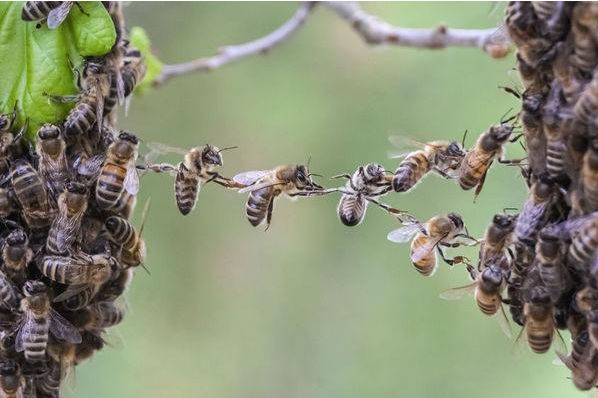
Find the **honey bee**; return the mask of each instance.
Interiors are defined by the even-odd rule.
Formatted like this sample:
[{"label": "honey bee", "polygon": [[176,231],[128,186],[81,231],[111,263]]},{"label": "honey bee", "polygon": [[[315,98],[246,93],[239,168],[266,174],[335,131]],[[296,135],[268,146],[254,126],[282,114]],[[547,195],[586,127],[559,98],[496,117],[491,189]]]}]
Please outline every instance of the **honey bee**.
[{"label": "honey bee", "polygon": [[587,270],[595,257],[598,246],[598,213],[593,213],[589,215],[571,223],[564,225],[563,230],[572,234],[571,244],[568,249],[567,256],[567,262],[570,267],[577,271]]},{"label": "honey bee", "polygon": [[543,117],[544,124],[543,128],[546,138],[546,168],[548,176],[554,180],[561,179],[565,174],[565,166],[567,163],[568,148],[564,139],[561,120],[561,108],[562,104],[561,93],[562,91],[556,79],[552,85],[551,90],[544,108]]},{"label": "honey bee", "polygon": [[524,325],[517,339],[517,345],[521,341],[523,341],[522,337],[525,333],[527,343],[534,353],[543,353],[549,350],[553,342],[555,331],[558,337],[557,341],[560,351],[564,352],[565,344],[557,329],[555,318],[555,308],[548,292],[543,286],[535,286],[529,290],[524,300]]},{"label": "honey bee", "polygon": [[83,215],[87,207],[88,191],[86,185],[71,181],[66,183],[64,191],[58,198],[58,214],[52,223],[47,238],[46,248],[49,253],[61,255],[67,254],[72,245],[75,241],[79,232]]},{"label": "honey bee", "polygon": [[19,324],[18,331],[15,341],[15,347],[17,352],[24,352],[25,358],[28,362],[36,362],[45,360],[49,332],[58,339],[63,340],[69,343],[77,344],[81,342],[81,336],[75,327],[73,326],[52,308],[50,304],[50,299],[48,295],[48,288],[43,282],[31,280],[25,283],[23,290],[25,296],[21,302],[21,308],[24,314],[22,320]]},{"label": "honey bee", "polygon": [[25,280],[25,272],[27,265],[33,260],[33,252],[29,246],[29,238],[22,228],[16,228],[6,237],[2,251],[3,269],[9,279],[19,286],[23,284]]},{"label": "honey bee", "polygon": [[515,272],[511,272],[508,282],[506,291],[507,295],[507,299],[503,301],[509,305],[509,311],[514,322],[523,327],[524,322],[523,307],[522,290],[524,282],[523,278]]},{"label": "honey bee", "polygon": [[511,328],[502,303],[502,293],[506,286],[505,270],[498,264],[493,263],[484,268],[481,272],[472,267],[467,267],[474,282],[465,286],[450,289],[441,293],[440,297],[447,300],[460,299],[473,291],[475,300],[481,312],[489,316],[496,316],[502,331],[509,337],[511,337]]},{"label": "honey bee", "polygon": [[598,183],[596,180],[598,173],[598,139],[596,139],[591,141],[589,147],[584,156],[581,169],[579,186],[582,191],[582,195],[584,206],[588,212],[598,210]]},{"label": "honey bee", "polygon": [[100,209],[110,209],[117,205],[119,199],[125,191],[132,195],[136,195],[139,189],[139,178],[135,165],[138,153],[138,140],[134,135],[121,131],[116,140],[112,143],[108,149],[106,159],[103,164],[97,181],[96,194],[96,201]]},{"label": "honey bee", "polygon": [[568,356],[561,352],[556,352],[559,358],[572,372],[572,381],[577,388],[584,391],[594,388],[598,382],[598,367],[595,365],[598,363],[597,352],[590,342],[588,332],[584,330],[572,338],[572,353]]},{"label": "honey bee", "polygon": [[6,398],[15,398],[22,397],[22,387],[24,383],[18,363],[12,360],[2,360],[0,363],[0,388],[2,391],[2,396]]},{"label": "honey bee", "polygon": [[124,311],[117,305],[113,302],[109,301],[101,301],[86,307],[84,311],[80,311],[79,318],[77,324],[80,328],[90,332],[98,334],[98,332],[118,324],[124,319]]},{"label": "honey bee", "polygon": [[555,185],[542,179],[538,179],[531,187],[529,196],[525,203],[523,208],[517,219],[514,233],[517,241],[527,244],[532,244],[535,239],[538,229],[542,227],[545,222],[548,208],[555,199],[557,193]]},{"label": "honey bee", "polygon": [[432,171],[445,178],[450,179],[457,177],[457,173],[462,161],[466,154],[462,146],[458,142],[438,141],[434,141],[426,143],[420,143],[413,140],[395,136],[389,138],[392,144],[400,148],[404,148],[406,144],[418,147],[422,149],[408,153],[398,167],[392,181],[392,187],[397,192],[407,192],[416,186],[428,173]]},{"label": "honey bee", "polygon": [[378,202],[378,198],[391,190],[391,177],[386,176],[386,171],[381,165],[372,163],[367,165],[359,167],[352,176],[348,174],[342,174],[331,178],[347,178],[347,182],[337,208],[337,213],[341,222],[347,226],[355,226],[360,224],[365,217],[368,203],[369,201],[392,213],[402,213],[402,211],[392,209],[390,206]]},{"label": "honey bee", "polygon": [[110,281],[106,283],[96,297],[97,301],[114,301],[120,297],[129,287],[133,277],[133,268],[128,268],[121,271],[116,279]]},{"label": "honey bee", "polygon": [[121,39],[113,48],[111,52],[105,57],[106,71],[109,75],[110,83],[108,94],[104,99],[103,116],[109,115],[116,106],[124,103],[125,97],[125,87],[122,73],[123,61],[127,43]]},{"label": "honey bee", "polygon": [[244,172],[233,177],[233,181],[247,187],[238,191],[241,193],[249,192],[249,196],[246,204],[246,216],[251,225],[255,227],[265,222],[268,230],[270,225],[273,211],[274,201],[279,195],[283,194],[291,198],[303,196],[321,195],[326,192],[323,187],[314,182],[311,177],[315,175],[309,172],[308,166],[302,165],[283,165],[271,170],[254,171]]},{"label": "honey bee", "polygon": [[114,216],[110,217],[106,220],[105,227],[111,238],[114,242],[121,246],[121,262],[124,267],[133,267],[141,265],[145,262],[146,254],[146,244],[142,237],[144,227],[149,208],[149,199],[145,206],[142,217],[142,223],[138,233],[133,226],[126,220],[120,217]]},{"label": "honey bee", "polygon": [[29,162],[20,158],[11,165],[11,182],[16,196],[21,205],[23,211],[23,215],[30,227],[34,229],[45,228],[50,224],[52,214],[50,210],[45,182]]},{"label": "honey bee", "polygon": [[12,283],[5,274],[4,272],[0,271],[0,307],[9,310],[17,310],[19,306],[19,302],[20,298],[17,290]]},{"label": "honey bee", "polygon": [[592,120],[598,109],[598,75],[597,73],[588,84],[574,106],[573,111],[577,120],[584,125],[588,125]]},{"label": "honey bee", "polygon": [[59,27],[69,14],[73,5],[76,5],[83,14],[88,15],[78,2],[68,1],[26,1],[22,9],[21,19],[25,21],[39,21],[47,18],[47,25],[49,29],[55,29]]},{"label": "honey bee", "polygon": [[458,238],[475,239],[466,234],[462,233],[464,226],[463,221],[461,216],[455,213],[450,213],[445,216],[436,216],[423,225],[415,221],[406,223],[400,228],[392,231],[388,234],[387,239],[392,242],[402,243],[413,239],[411,243],[411,260],[417,271],[426,276],[432,276],[436,270],[438,265],[437,253],[440,255],[443,261],[451,266],[458,263],[469,263],[468,258],[461,256],[457,256],[453,258],[446,258],[442,247],[457,247],[465,243],[458,242]]},{"label": "honey bee", "polygon": [[66,291],[53,299],[56,302],[64,300],[78,293],[85,288],[89,286],[97,287],[96,292],[102,284],[108,281],[117,267],[116,260],[104,253],[91,255],[81,253],[76,253],[69,257],[48,255],[44,256],[41,262],[38,263],[38,267],[42,274],[56,282],[69,285]]},{"label": "honey bee", "polygon": [[482,268],[489,262],[505,256],[505,252],[511,244],[512,237],[512,233],[515,227],[517,216],[518,215],[498,214],[493,217],[492,223],[486,230],[484,238],[480,248],[480,264]]},{"label": "honey bee", "polygon": [[50,191],[54,196],[58,196],[62,191],[67,178],[69,174],[69,170],[65,154],[66,144],[64,140],[61,136],[61,132],[58,127],[50,124],[44,124],[37,132],[36,152],[39,158],[39,172],[44,179]]},{"label": "honey bee", "polygon": [[550,296],[554,303],[567,291],[571,284],[571,278],[567,270],[564,265],[564,254],[562,241],[548,230],[545,229],[540,232],[536,246],[536,258],[538,261],[538,266],[540,277]]},{"label": "honey bee", "polygon": [[[176,153],[184,156],[183,161],[179,163],[176,167],[168,164],[153,165],[148,165],[148,169],[157,172],[169,172],[175,175],[175,193],[176,203],[179,210],[183,215],[187,215],[195,208],[201,187],[206,184],[212,181],[227,188],[232,188],[236,186],[231,180],[220,175],[215,169],[223,164],[222,152],[237,147],[228,147],[221,150],[215,146],[207,145],[193,148],[190,150],[168,146],[158,143],[149,143],[148,145],[153,153]],[[146,156],[146,160],[152,157],[151,153]]]},{"label": "honey bee", "polygon": [[14,203],[13,197],[13,193],[12,189],[0,187],[0,219],[7,219],[10,214],[17,210]]},{"label": "honey bee", "polygon": [[11,114],[0,114],[0,175],[4,175],[8,173],[9,169],[9,161],[19,155],[19,148],[18,144],[21,138],[28,129],[28,119],[24,124],[17,134],[13,134],[12,130],[14,126],[17,114],[16,108],[18,103],[15,103],[14,108]]},{"label": "honey bee", "polygon": [[481,134],[476,143],[466,154],[460,166],[458,177],[459,183],[462,189],[469,190],[476,187],[475,196],[477,197],[481,191],[488,171],[495,159],[501,163],[511,163],[514,161],[506,161],[502,159],[503,153],[503,147],[513,133],[514,127],[506,122],[501,122],[501,124],[492,126],[485,132]]}]

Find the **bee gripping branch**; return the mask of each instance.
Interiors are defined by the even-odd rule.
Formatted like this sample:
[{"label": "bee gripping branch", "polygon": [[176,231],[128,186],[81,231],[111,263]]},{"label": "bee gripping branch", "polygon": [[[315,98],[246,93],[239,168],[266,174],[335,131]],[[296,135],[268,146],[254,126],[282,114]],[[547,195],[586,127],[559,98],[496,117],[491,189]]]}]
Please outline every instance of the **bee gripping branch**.
[{"label": "bee gripping branch", "polygon": [[[370,45],[391,45],[424,49],[443,49],[449,47],[471,47],[481,49],[494,58],[502,58],[510,52],[512,46],[507,36],[499,28],[481,29],[452,29],[443,25],[432,29],[416,29],[396,27],[362,10],[358,2],[321,2],[343,20],[350,23],[356,32]],[[310,15],[316,5],[320,2],[302,2],[294,14],[281,26],[264,37],[242,44],[228,46],[221,48],[217,55],[201,58],[178,64],[164,65],[160,73],[153,82],[153,86],[160,86],[174,77],[199,72],[208,72],[252,56],[266,54],[273,49],[292,37],[295,32],[301,28]]]}]

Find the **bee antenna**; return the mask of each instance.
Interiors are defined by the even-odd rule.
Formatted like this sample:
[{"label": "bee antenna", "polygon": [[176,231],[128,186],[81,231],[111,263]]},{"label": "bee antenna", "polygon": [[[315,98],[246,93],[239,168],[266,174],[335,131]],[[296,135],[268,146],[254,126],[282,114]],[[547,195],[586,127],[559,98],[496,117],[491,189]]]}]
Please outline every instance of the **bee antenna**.
[{"label": "bee antenna", "polygon": [[310,173],[309,172],[308,177],[314,176],[323,178],[323,175],[315,173]]},{"label": "bee antenna", "polygon": [[139,232],[139,239],[142,236],[146,220],[149,210],[151,202],[151,198],[152,197],[148,198],[146,202],[143,210],[141,224]]},{"label": "bee antenna", "polygon": [[462,140],[462,147],[465,148],[465,143],[466,137],[468,133],[468,130],[466,129],[463,135]]},{"label": "bee antenna", "polygon": [[236,149],[239,147],[237,146],[229,146],[231,147],[226,147],[221,149],[216,153],[218,153],[228,150],[232,149]]},{"label": "bee antenna", "polygon": [[506,213],[508,211],[517,211],[520,209],[513,207],[507,207],[503,208],[503,213]]},{"label": "bee antenna", "polygon": [[306,168],[309,170],[309,168],[311,160],[311,155],[310,155],[307,162]]},{"label": "bee antenna", "polygon": [[514,109],[512,107],[508,109],[506,113],[501,116],[500,121],[501,124],[507,123],[512,120],[515,116],[512,117],[508,119],[505,119],[509,113]]}]

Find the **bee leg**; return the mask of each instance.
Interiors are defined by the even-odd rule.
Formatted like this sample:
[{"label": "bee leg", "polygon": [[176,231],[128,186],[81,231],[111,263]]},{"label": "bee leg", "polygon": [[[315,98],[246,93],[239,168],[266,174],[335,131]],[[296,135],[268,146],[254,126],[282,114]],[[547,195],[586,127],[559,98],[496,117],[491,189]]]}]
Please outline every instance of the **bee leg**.
[{"label": "bee leg", "polygon": [[344,173],[342,174],[341,174],[330,177],[330,179],[338,179],[340,178],[351,179],[351,176],[348,174]]},{"label": "bee leg", "polygon": [[384,210],[391,214],[398,215],[396,216],[401,215],[406,213],[404,210],[396,209],[390,206],[377,201],[377,200],[369,198],[366,198],[366,200],[378,206]]},{"label": "bee leg", "polygon": [[525,134],[521,133],[519,134],[513,138],[508,141],[511,143],[513,143],[518,141],[518,140]]},{"label": "bee leg", "polygon": [[90,14],[85,11],[81,5],[80,2],[74,2],[74,3],[78,8],[81,13],[88,17],[90,17]]},{"label": "bee leg", "polygon": [[474,203],[475,203],[483,187],[488,171],[489,167],[484,173],[481,178],[478,184],[474,193]]},{"label": "bee leg", "polygon": [[[467,257],[463,256],[456,256],[453,258],[446,258],[446,257],[443,251],[440,246],[437,246],[437,250],[441,257],[444,262],[450,266],[454,266],[456,264],[463,263],[467,265],[470,265],[470,261]],[[447,245],[449,247],[457,247],[452,245],[455,245],[453,244],[442,244],[443,246]]]},{"label": "bee leg", "polygon": [[272,215],[273,211],[273,205],[274,201],[275,200],[271,199],[268,206],[267,213],[266,223],[267,223],[266,231],[268,230],[271,224]]},{"label": "bee leg", "polygon": [[78,101],[80,97],[79,95],[63,96],[49,94],[45,92],[41,94],[47,97],[51,100],[55,102],[62,103],[69,103],[76,102]]},{"label": "bee leg", "polygon": [[527,160],[527,157],[525,157],[525,158],[509,160],[505,159],[498,159],[498,162],[502,164],[509,165],[520,165],[523,161]]}]

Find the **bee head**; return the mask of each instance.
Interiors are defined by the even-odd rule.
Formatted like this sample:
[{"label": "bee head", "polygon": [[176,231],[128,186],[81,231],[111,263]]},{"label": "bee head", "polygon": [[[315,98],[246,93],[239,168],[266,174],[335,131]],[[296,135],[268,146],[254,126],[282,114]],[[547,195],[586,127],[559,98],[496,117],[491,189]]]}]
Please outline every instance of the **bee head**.
[{"label": "bee head", "polygon": [[493,224],[497,226],[501,229],[510,229],[514,227],[516,216],[505,214],[496,214],[493,218]]},{"label": "bee head", "polygon": [[9,376],[18,374],[20,370],[17,362],[10,360],[6,360],[8,361],[4,361],[0,362],[0,375],[5,376]]},{"label": "bee head", "polygon": [[498,144],[502,144],[506,142],[514,131],[513,125],[505,123],[501,123],[500,125],[495,126],[491,126],[489,134]]},{"label": "bee head", "polygon": [[314,174],[309,173],[307,166],[303,165],[298,165],[295,170],[294,178],[295,184],[298,187],[296,188],[310,191],[319,189],[323,189],[323,187],[315,183],[310,177]]},{"label": "bee head", "polygon": [[121,223],[119,218],[115,216],[111,216],[106,220],[105,225],[107,230],[112,234],[117,230],[120,224]]},{"label": "bee head", "polygon": [[9,130],[12,126],[12,120],[10,115],[6,114],[0,114],[0,131],[4,131]]},{"label": "bee head", "polygon": [[539,178],[532,188],[535,196],[541,200],[545,200],[551,196],[555,191],[555,185],[543,178]]},{"label": "bee head", "polygon": [[454,225],[456,229],[460,230],[464,227],[464,223],[462,218],[459,214],[455,213],[449,213],[447,216],[447,217]]},{"label": "bee head", "polygon": [[56,126],[51,124],[45,124],[40,127],[40,128],[37,133],[40,140],[54,139],[59,138],[61,132],[59,127]]},{"label": "bee head", "polygon": [[28,240],[28,238],[25,232],[22,228],[18,228],[14,230],[7,236],[6,240],[6,244],[10,246],[14,246],[23,245],[27,244]]},{"label": "bee head", "polygon": [[209,165],[217,165],[221,166],[223,163],[223,159],[219,149],[216,146],[206,145],[203,150],[201,156],[203,162]]},{"label": "bee head", "polygon": [[111,145],[113,148],[113,153],[117,156],[123,158],[131,158],[135,153],[137,149],[138,143],[138,139],[133,135],[127,132],[121,131],[118,136],[118,139]]},{"label": "bee head", "polygon": [[385,174],[385,168],[378,164],[371,163],[363,167],[360,168],[360,173],[363,175],[364,179],[369,181],[374,180],[378,180],[383,179]]},{"label": "bee head", "polygon": [[537,244],[538,250],[543,256],[548,258],[552,258],[556,257],[559,253],[561,245],[559,239],[550,229],[544,228],[539,234],[539,238]]},{"label": "bee head", "polygon": [[138,140],[136,136],[123,130],[119,133],[118,138],[119,140],[126,141],[134,145],[138,145]]},{"label": "bee head", "polygon": [[491,265],[485,268],[484,269],[481,274],[482,281],[483,281],[494,286],[499,286],[503,281],[503,274],[501,269],[499,265],[495,264],[491,264]]},{"label": "bee head", "polygon": [[48,290],[47,286],[42,282],[41,281],[33,280],[30,280],[26,281],[23,287],[23,292],[26,297],[30,297],[35,296],[41,294],[46,294]]},{"label": "bee head", "polygon": [[528,300],[529,302],[534,304],[545,305],[550,304],[551,300],[550,296],[547,291],[545,287],[541,286],[536,286],[529,291]]},{"label": "bee head", "polygon": [[65,191],[71,193],[79,195],[85,195],[88,193],[88,189],[86,185],[75,181],[69,181],[65,183]]},{"label": "bee head", "polygon": [[91,74],[100,74],[104,72],[105,64],[105,59],[102,57],[87,57],[84,59],[83,76],[86,77]]}]

